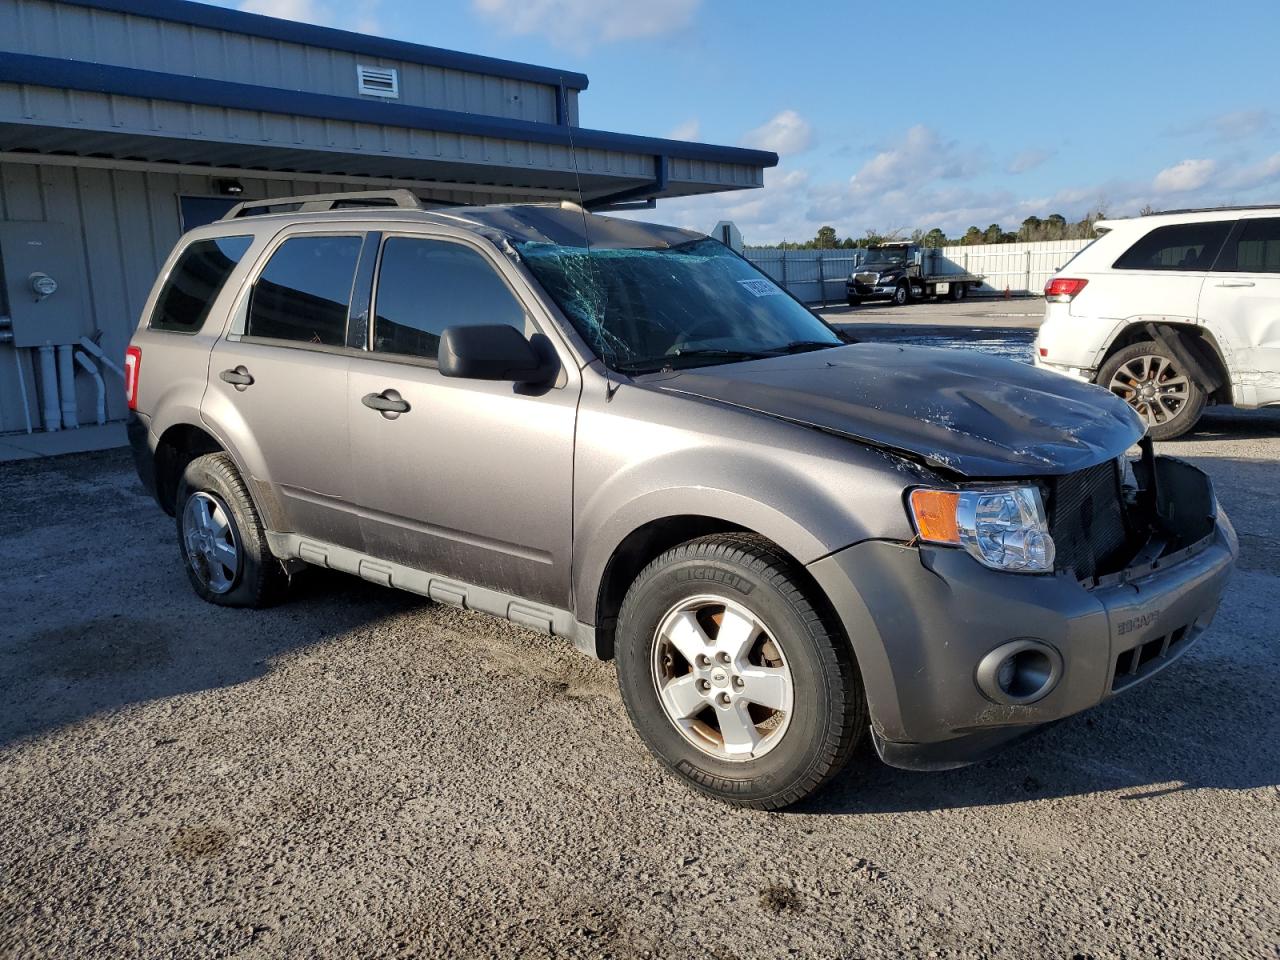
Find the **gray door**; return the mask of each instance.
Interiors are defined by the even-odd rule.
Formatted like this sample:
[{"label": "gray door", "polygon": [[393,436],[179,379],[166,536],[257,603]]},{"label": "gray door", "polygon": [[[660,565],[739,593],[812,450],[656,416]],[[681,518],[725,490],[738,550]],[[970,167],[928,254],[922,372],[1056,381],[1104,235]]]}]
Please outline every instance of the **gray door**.
[{"label": "gray door", "polygon": [[218,341],[212,353],[208,389],[202,406],[206,417],[229,438],[260,497],[270,497],[273,527],[281,532],[293,532],[355,549],[362,548],[360,524],[354,508],[348,441],[347,379],[349,358],[345,340],[351,289],[362,242],[361,236],[304,235],[287,238],[274,252],[253,285],[243,320],[243,334]]},{"label": "gray door", "polygon": [[[440,333],[446,326],[469,323],[508,323],[532,334],[536,328],[494,261],[478,249],[458,242],[394,235],[383,240],[371,328],[371,353],[351,359],[348,400],[353,464],[367,552],[379,557],[564,608],[569,607],[573,441],[579,382],[575,376],[561,386],[532,391],[508,383],[453,379],[440,376],[435,361]],[[380,412],[362,403],[370,394],[396,396],[409,405],[404,413]]]}]

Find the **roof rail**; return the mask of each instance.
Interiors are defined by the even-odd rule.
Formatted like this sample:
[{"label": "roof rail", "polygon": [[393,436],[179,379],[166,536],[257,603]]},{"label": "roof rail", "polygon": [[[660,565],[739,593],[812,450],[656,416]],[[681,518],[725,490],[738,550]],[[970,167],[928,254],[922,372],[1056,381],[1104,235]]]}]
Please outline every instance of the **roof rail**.
[{"label": "roof rail", "polygon": [[231,208],[221,219],[225,221],[243,217],[281,212],[307,213],[352,208],[391,207],[420,210],[424,208],[419,198],[408,189],[393,189],[382,191],[357,191],[271,198],[260,200],[242,201]]}]

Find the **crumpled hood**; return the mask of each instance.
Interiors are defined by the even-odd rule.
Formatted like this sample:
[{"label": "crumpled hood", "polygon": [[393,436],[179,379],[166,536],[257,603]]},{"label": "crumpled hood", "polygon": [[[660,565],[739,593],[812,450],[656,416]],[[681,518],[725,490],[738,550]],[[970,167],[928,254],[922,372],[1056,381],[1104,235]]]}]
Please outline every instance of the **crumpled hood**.
[{"label": "crumpled hood", "polygon": [[1144,426],[1128,405],[1107,390],[1020,363],[966,351],[880,343],[862,343],[809,353],[684,371],[647,383],[652,388],[714,400],[917,456],[930,465],[968,477],[1000,477],[1066,474],[1119,456],[1143,435]]}]

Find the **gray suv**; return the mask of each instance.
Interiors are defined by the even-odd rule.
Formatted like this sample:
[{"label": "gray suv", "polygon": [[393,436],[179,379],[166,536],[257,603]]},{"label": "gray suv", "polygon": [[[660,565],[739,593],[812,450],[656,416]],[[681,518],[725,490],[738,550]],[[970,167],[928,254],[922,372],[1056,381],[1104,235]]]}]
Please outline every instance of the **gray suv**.
[{"label": "gray suv", "polygon": [[805,798],[837,772],[866,732],[886,763],[920,770],[964,765],[1037,728],[1097,704],[1168,666],[1205,633],[1233,566],[1238,541],[1204,474],[1185,463],[1155,455],[1135,412],[1104,389],[1004,360],[940,349],[850,342],[727,247],[698,233],[589,214],[573,204],[424,209],[410,194],[390,192],[243,203],[219,222],[187,233],[164,267],[127,354],[131,436],[141,479],[175,520],[184,567],[197,594],[216,604],[254,608],[278,599],[294,571],[316,564],[505,618],[616,662],[622,696],[637,731],[660,761],[691,786],[733,803],[774,810]]}]

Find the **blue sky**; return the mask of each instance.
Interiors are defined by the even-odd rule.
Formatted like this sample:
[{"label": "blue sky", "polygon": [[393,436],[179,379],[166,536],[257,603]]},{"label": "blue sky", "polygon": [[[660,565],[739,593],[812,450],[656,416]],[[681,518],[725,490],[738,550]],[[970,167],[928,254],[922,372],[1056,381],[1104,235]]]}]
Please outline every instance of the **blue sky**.
[{"label": "blue sky", "polygon": [[751,243],[808,238],[825,222],[844,235],[879,230],[941,227],[951,234],[996,221],[1011,230],[1026,216],[1058,212],[1074,220],[1100,204],[1112,215],[1133,215],[1146,203],[1158,209],[1224,203],[1280,202],[1280,2],[1075,2],[866,3],[697,0],[241,0],[224,5],[438,46],[586,72],[591,81],[580,103],[583,126],[774,149],[782,156],[762,190],[662,203],[645,217],[707,230],[719,219],[734,219]]}]

